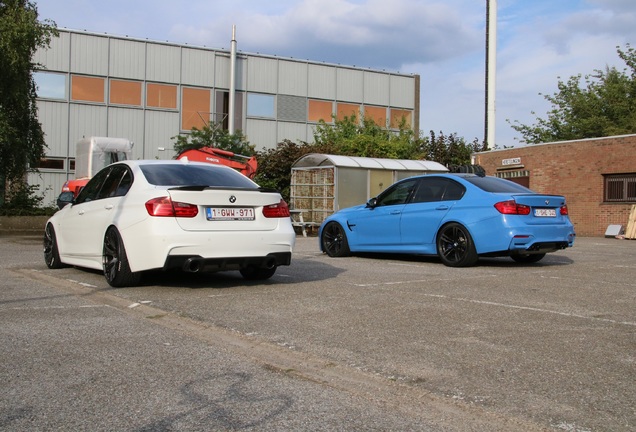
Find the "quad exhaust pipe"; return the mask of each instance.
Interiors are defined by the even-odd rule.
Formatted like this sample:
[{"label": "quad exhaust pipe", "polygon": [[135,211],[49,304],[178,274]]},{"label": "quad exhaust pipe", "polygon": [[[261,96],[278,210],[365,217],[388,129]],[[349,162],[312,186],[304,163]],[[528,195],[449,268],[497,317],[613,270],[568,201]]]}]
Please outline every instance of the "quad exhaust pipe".
[{"label": "quad exhaust pipe", "polygon": [[[198,257],[192,257],[187,259],[186,259],[182,266],[182,270],[186,272],[192,273],[196,273],[202,270],[205,266],[205,259]],[[267,269],[271,269],[276,267],[277,263],[277,259],[273,256],[270,256],[260,260],[256,259],[251,259],[249,265],[260,268]],[[234,269],[238,269],[235,266]]]}]

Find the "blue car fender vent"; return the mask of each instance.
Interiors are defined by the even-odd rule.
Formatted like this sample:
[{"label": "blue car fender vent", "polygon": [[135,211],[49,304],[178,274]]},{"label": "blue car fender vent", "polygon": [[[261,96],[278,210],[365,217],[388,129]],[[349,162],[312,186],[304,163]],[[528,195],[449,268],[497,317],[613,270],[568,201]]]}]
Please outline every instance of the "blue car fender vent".
[{"label": "blue car fender vent", "polygon": [[353,231],[353,227],[357,226],[354,224],[350,224],[348,220],[347,222],[347,226],[350,231]]}]

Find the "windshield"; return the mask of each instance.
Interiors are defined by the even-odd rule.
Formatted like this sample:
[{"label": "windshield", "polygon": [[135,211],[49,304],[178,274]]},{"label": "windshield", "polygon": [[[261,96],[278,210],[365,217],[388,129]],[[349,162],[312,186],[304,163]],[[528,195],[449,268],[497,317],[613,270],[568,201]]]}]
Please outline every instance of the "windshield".
[{"label": "windshield", "polygon": [[212,165],[208,166],[184,164],[150,164],[139,166],[142,172],[150,184],[161,186],[206,186],[257,189],[258,185],[243,175],[231,169],[227,169]]}]

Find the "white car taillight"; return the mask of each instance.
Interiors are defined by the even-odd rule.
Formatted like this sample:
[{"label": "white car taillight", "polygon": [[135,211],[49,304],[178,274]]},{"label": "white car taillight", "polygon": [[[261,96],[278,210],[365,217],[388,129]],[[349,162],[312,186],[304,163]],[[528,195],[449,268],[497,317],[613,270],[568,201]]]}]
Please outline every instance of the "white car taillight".
[{"label": "white car taillight", "polygon": [[263,207],[263,215],[267,218],[277,218],[290,217],[290,213],[289,208],[286,202],[282,198],[278,204],[269,205]]},{"label": "white car taillight", "polygon": [[146,210],[150,216],[159,217],[179,217],[190,218],[195,217],[198,213],[198,206],[191,204],[178,202],[174,202],[168,197],[159,197],[150,200],[145,203]]}]

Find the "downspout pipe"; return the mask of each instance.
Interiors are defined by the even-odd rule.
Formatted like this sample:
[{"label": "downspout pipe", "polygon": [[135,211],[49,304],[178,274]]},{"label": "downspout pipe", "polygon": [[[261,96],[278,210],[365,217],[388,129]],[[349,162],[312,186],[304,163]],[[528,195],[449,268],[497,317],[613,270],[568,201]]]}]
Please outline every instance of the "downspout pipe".
[{"label": "downspout pipe", "polygon": [[236,27],[234,24],[232,27],[231,54],[230,63],[230,80],[228,118],[228,129],[230,134],[235,134],[235,104],[236,82],[236,66],[237,50],[236,31]]}]

